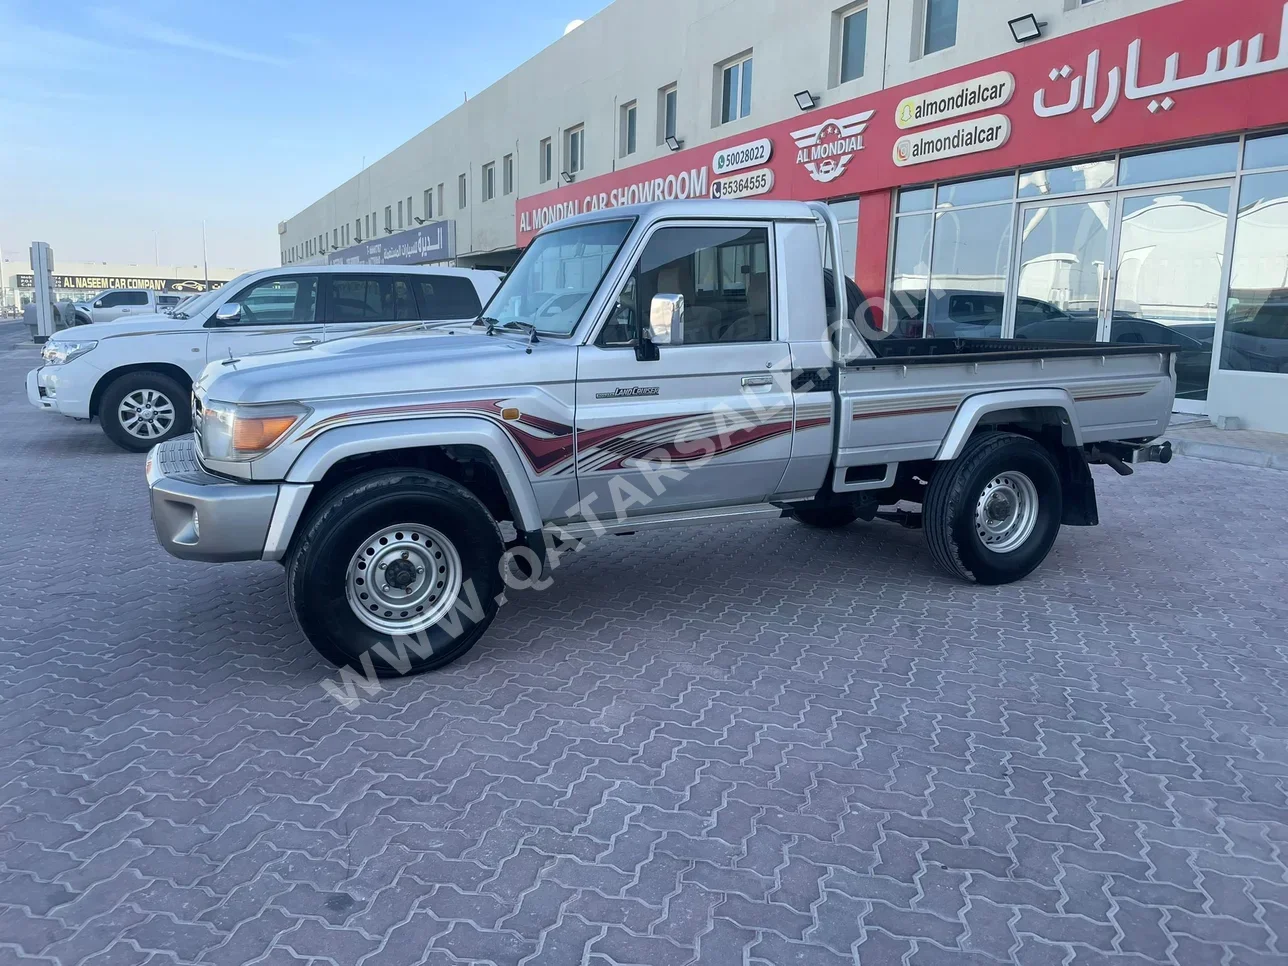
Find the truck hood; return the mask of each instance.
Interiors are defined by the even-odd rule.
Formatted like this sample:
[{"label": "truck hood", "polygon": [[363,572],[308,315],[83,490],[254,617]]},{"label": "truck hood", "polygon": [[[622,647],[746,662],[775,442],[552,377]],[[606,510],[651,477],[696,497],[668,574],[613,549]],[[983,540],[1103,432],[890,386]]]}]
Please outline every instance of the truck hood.
[{"label": "truck hood", "polygon": [[181,331],[190,332],[201,327],[201,321],[192,319],[182,320],[163,314],[136,314],[110,321],[81,325],[62,330],[55,334],[54,339],[65,337],[70,340],[100,340],[125,336],[138,336]]},{"label": "truck hood", "polygon": [[[526,338],[507,335],[488,336],[465,325],[411,333],[371,334],[343,339],[313,347],[264,353],[239,359],[211,362],[203,371],[197,387],[206,398],[248,404],[287,401],[308,401],[369,395],[381,395],[498,385],[513,381],[528,383],[558,380],[557,366],[550,366],[555,357],[573,359],[576,349],[563,343],[537,343],[528,354]],[[537,379],[545,366],[546,376]]]}]

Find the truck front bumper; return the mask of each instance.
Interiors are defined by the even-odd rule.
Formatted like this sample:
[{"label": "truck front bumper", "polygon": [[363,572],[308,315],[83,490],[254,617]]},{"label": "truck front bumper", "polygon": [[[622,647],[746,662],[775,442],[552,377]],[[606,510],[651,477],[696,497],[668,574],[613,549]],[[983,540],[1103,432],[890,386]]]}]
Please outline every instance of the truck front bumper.
[{"label": "truck front bumper", "polygon": [[149,453],[146,464],[146,476],[150,494],[152,520],[159,542],[169,553],[181,559],[215,562],[267,559],[281,559],[312,486],[306,485],[236,482],[207,472],[198,460],[195,438],[188,434],[157,445]]},{"label": "truck front bumper", "polygon": [[[96,379],[88,378],[85,370],[71,370],[67,368],[76,364],[77,360],[64,366],[44,366],[28,371],[26,378],[26,392],[29,403],[39,409],[79,419],[89,419],[88,387],[92,387]],[[79,373],[81,379],[74,378]]]},{"label": "truck front bumper", "polygon": [[55,400],[47,394],[47,389],[41,382],[42,369],[38,368],[28,371],[26,378],[26,392],[29,403],[37,408],[44,410],[56,410]]}]

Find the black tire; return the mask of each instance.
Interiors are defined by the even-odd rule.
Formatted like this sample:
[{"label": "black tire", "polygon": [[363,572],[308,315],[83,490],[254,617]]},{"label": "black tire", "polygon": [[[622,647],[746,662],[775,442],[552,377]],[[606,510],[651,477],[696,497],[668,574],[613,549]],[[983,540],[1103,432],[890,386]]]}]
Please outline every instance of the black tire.
[{"label": "black tire", "polygon": [[[503,549],[501,531],[481,501],[458,483],[437,474],[416,470],[392,470],[357,478],[334,493],[310,516],[286,561],[288,601],[299,627],[319,653],[334,664],[383,677],[421,673],[443,667],[464,655],[482,636],[496,615],[503,588],[500,566]],[[462,591],[445,617],[429,628],[398,637],[373,628],[358,618],[346,594],[350,564],[368,541],[385,527],[398,527],[420,524],[450,541],[461,566]]]},{"label": "black tire", "polygon": [[[936,563],[949,574],[985,585],[1007,584],[1021,579],[1037,568],[1048,555],[1060,528],[1062,516],[1062,487],[1058,470],[1048,450],[1026,436],[1001,432],[988,432],[971,439],[958,459],[939,468],[931,478],[923,508],[923,524],[929,549]],[[976,506],[990,482],[1007,473],[1024,474],[1037,490],[1037,516],[1029,537],[1006,553],[990,549],[976,530]]]},{"label": "black tire", "polygon": [[835,529],[844,527],[856,521],[859,516],[858,510],[851,506],[807,506],[794,508],[793,515],[795,519],[807,526],[818,529]]},{"label": "black tire", "polygon": [[[191,431],[191,388],[182,386],[168,375],[149,371],[136,371],[119,377],[109,384],[99,401],[97,413],[104,432],[119,447],[132,452],[146,452],[157,444]],[[119,412],[123,400],[131,394],[150,392],[158,393],[170,402],[174,410],[173,420],[165,431],[152,436],[142,436],[126,428],[121,422]]]}]

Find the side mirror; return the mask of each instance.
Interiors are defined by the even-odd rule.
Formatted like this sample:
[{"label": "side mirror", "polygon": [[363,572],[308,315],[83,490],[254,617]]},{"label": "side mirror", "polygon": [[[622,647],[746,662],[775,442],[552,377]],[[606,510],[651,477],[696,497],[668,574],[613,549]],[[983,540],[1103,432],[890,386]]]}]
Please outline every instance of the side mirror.
[{"label": "side mirror", "polygon": [[241,314],[241,307],[240,303],[234,302],[228,302],[218,308],[215,313],[214,320],[220,324],[229,324],[237,322],[240,318]]},{"label": "side mirror", "polygon": [[93,308],[98,308],[103,307],[103,299],[100,298],[93,303]]},{"label": "side mirror", "polygon": [[680,294],[657,294],[651,301],[648,339],[656,346],[682,344],[684,324],[684,296]]}]

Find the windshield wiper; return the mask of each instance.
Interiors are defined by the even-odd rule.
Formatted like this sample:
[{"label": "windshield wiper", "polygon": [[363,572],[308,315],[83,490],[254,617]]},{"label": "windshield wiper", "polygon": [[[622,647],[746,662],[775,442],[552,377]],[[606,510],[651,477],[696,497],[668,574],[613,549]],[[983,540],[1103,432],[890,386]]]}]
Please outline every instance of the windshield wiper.
[{"label": "windshield wiper", "polygon": [[529,344],[539,341],[537,327],[533,323],[517,320],[510,320],[503,323],[492,317],[481,317],[473,324],[486,324],[486,335],[493,335],[497,330],[512,329],[517,329],[529,335]]},{"label": "windshield wiper", "polygon": [[490,336],[501,329],[516,329],[527,334],[526,352],[530,354],[532,345],[540,341],[537,328],[533,323],[517,320],[512,320],[502,323],[495,319],[485,317],[481,317],[479,321],[487,324],[486,334]]},{"label": "windshield wiper", "polygon": [[538,336],[538,330],[534,323],[517,320],[511,320],[500,325],[499,328],[515,328],[528,334],[530,344],[539,341]]}]

